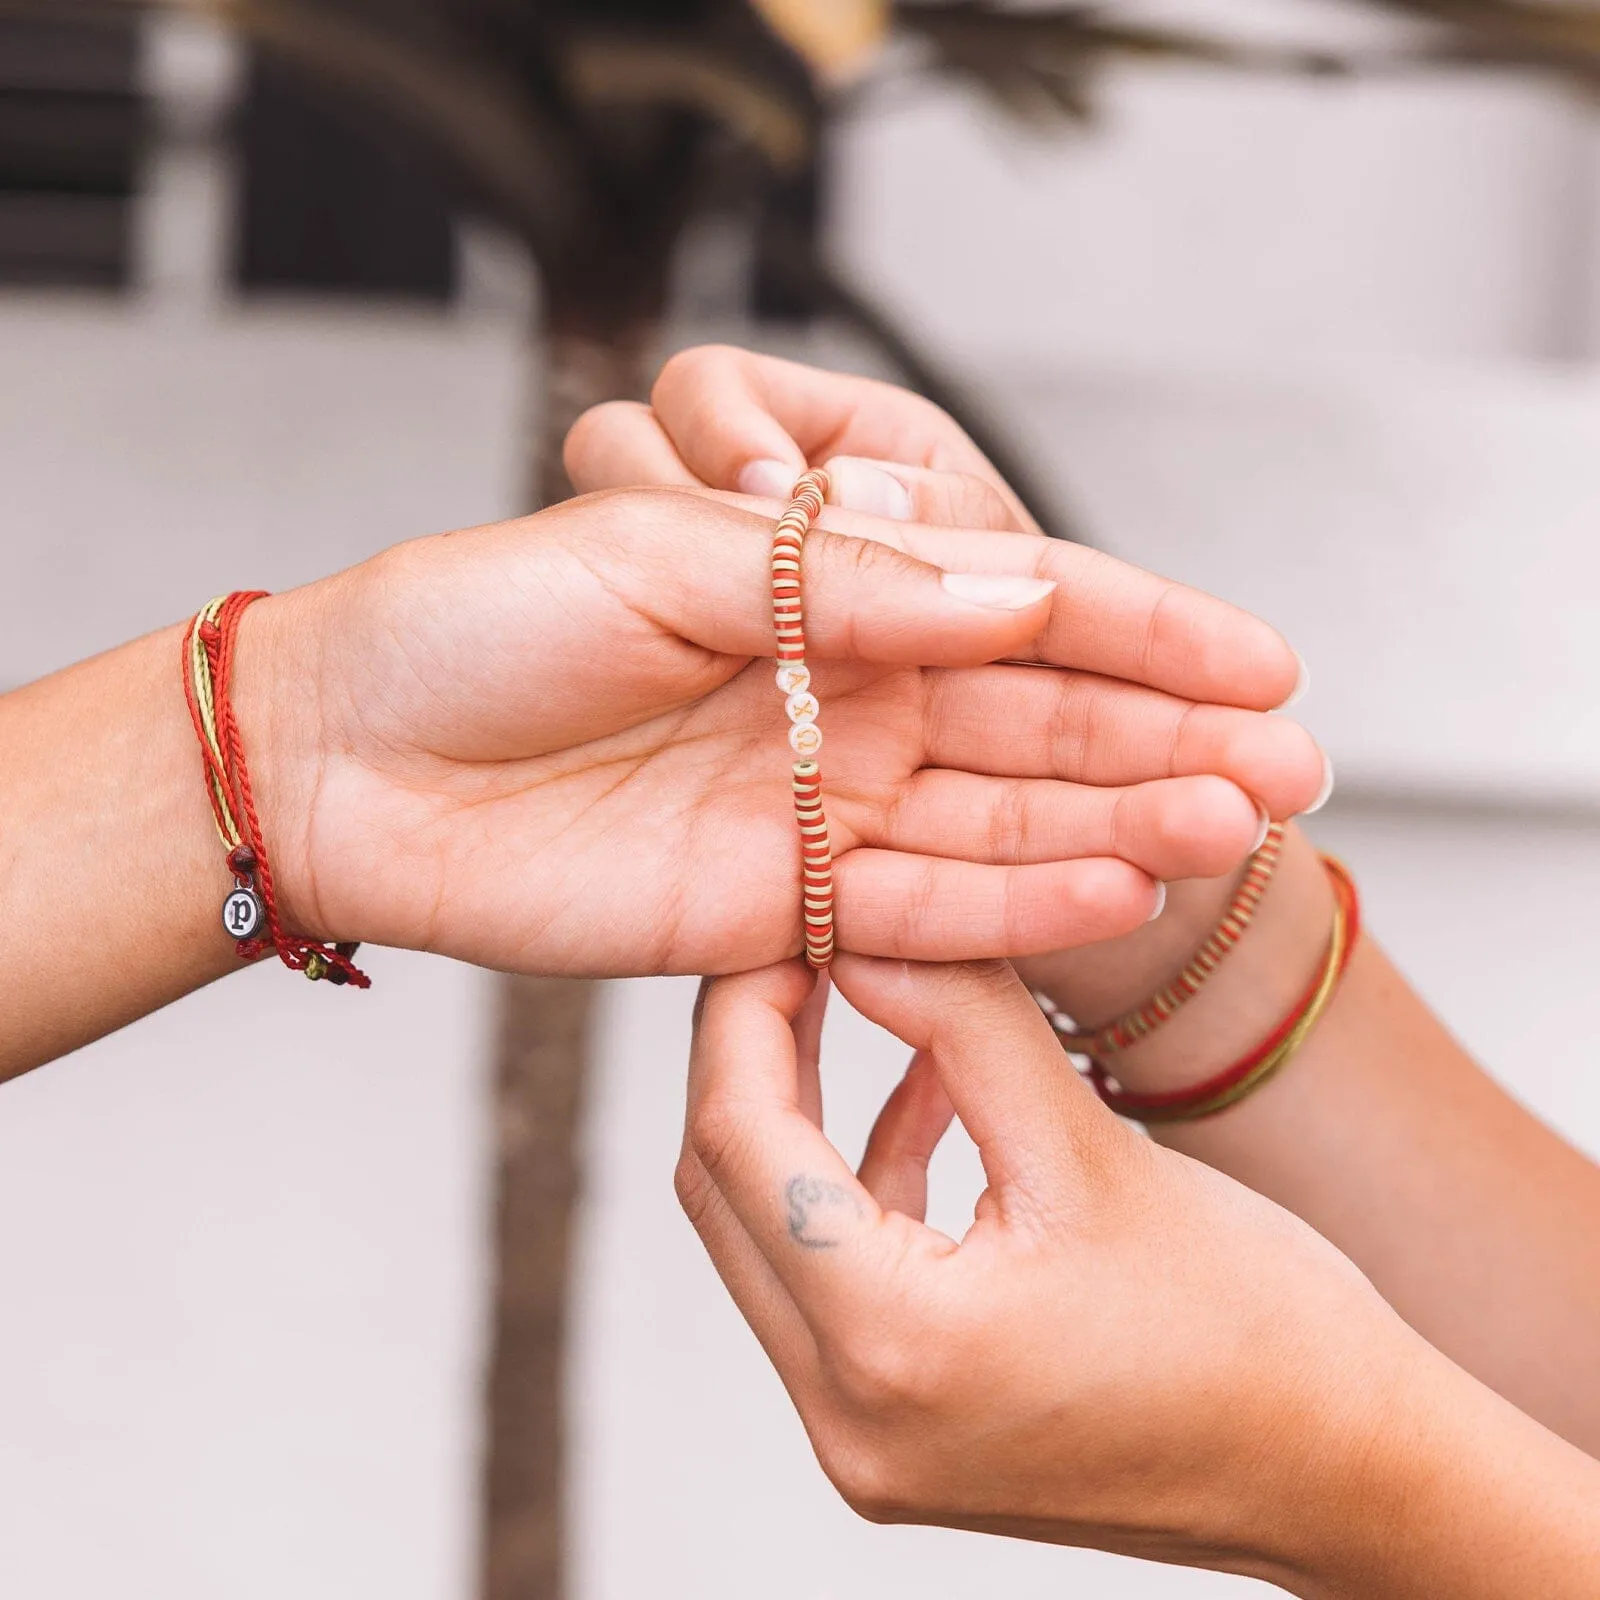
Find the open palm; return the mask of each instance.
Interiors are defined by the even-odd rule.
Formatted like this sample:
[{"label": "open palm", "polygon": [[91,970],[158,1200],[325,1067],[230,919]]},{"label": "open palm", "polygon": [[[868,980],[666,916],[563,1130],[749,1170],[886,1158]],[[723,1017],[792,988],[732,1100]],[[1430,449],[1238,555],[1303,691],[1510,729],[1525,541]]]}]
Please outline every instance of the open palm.
[{"label": "open palm", "polygon": [[[316,670],[319,768],[281,820],[280,866],[303,922],[321,933],[432,949],[500,968],[604,974],[740,970],[795,952],[800,942],[798,855],[781,699],[772,681],[772,638],[764,601],[770,522],[713,494],[669,488],[591,496],[531,519],[404,545],[325,587],[339,624]],[[1260,820],[1250,794],[1281,815],[1305,805],[1320,783],[1321,757],[1295,725],[1122,682],[1052,646],[1066,598],[1049,580],[1016,573],[948,586],[939,569],[875,539],[819,531],[805,549],[809,649],[822,706],[824,790],[837,860],[839,941],[846,949],[929,958],[1038,951],[1122,934],[1150,915],[1159,878],[1225,871],[1249,851]],[[1192,637],[1151,680],[1203,675],[1192,632],[1263,627],[1230,607],[1123,568],[1128,629],[1150,631],[1134,612],[1157,609]],[[1016,536],[972,534],[961,564],[982,569],[986,541]],[[996,545],[993,572],[1015,568],[1014,552]],[[1072,671],[989,662],[1032,657]]]}]

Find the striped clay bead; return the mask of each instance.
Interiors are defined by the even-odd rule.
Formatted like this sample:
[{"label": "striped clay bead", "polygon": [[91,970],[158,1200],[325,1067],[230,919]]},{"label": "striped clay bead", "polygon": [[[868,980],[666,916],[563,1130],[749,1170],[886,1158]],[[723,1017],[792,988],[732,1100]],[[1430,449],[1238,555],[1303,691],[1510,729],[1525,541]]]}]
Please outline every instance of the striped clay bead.
[{"label": "striped clay bead", "polygon": [[802,548],[806,534],[823,507],[828,485],[827,474],[815,468],[798,479],[793,498],[777,524],[772,547],[772,597],[778,659],[782,662],[802,662],[805,652],[800,585]]},{"label": "striped clay bead", "polygon": [[801,836],[805,951],[809,964],[818,968],[828,965],[834,949],[832,860],[827,824],[822,805],[819,763],[803,759],[792,764],[792,786],[797,821]]},{"label": "striped clay bead", "polygon": [[803,541],[824,504],[828,488],[826,473],[813,469],[802,475],[774,532],[771,561],[773,618],[777,644],[776,684],[785,699],[789,745],[797,758],[792,767],[793,794],[802,847],[802,882],[805,955],[811,967],[827,967],[834,951],[832,856],[821,798],[820,768],[815,758],[821,749],[820,704],[810,690],[811,677],[805,658],[801,572]]},{"label": "striped clay bead", "polygon": [[1277,867],[1284,838],[1283,825],[1273,823],[1252,859],[1227,911],[1182,971],[1155,995],[1135,1009],[1092,1031],[1075,1031],[1054,1011],[1051,1018],[1066,1048],[1098,1058],[1127,1049],[1160,1028],[1202,988],[1239,941],[1250,924]]}]

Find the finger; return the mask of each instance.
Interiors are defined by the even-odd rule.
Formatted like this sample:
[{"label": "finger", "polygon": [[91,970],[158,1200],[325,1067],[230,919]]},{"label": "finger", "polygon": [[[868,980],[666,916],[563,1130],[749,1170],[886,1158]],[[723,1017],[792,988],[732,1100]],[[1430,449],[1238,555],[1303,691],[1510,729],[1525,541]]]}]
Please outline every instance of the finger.
[{"label": "finger", "polygon": [[954,1108],[944,1089],[932,1058],[919,1050],[876,1119],[857,1176],[884,1211],[897,1211],[918,1222],[925,1221],[929,1162],[954,1116]]},{"label": "finger", "polygon": [[722,1283],[791,1392],[816,1370],[818,1349],[807,1324],[760,1248],[756,1245],[687,1142],[676,1169],[675,1186],[680,1205],[703,1245]]},{"label": "finger", "polygon": [[1146,923],[1162,901],[1159,886],[1141,870],[1122,861],[1098,859],[1005,867],[858,847],[835,862],[836,934],[842,948],[865,954],[932,961],[1040,954],[1121,936]]},{"label": "finger", "polygon": [[[769,600],[772,522],[683,489],[631,490],[567,502],[553,515],[574,557],[603,574],[608,588],[626,593],[631,606],[655,623],[707,649],[740,656],[774,655],[777,647]],[[1031,650],[1032,638],[1047,624],[1053,584],[1021,575],[949,574],[881,543],[816,530],[807,536],[802,554],[807,658],[846,658],[898,664],[971,664]]]},{"label": "finger", "polygon": [[1017,1217],[1019,1193],[1056,1215],[1078,1190],[1084,1171],[1098,1171],[1114,1154],[1122,1130],[1072,1068],[1042,1013],[1008,963],[992,962],[934,966],[842,956],[834,965],[837,988],[863,1015],[932,1057],[956,1114],[977,1145],[994,1198],[1008,1220]]},{"label": "finger", "polygon": [[799,470],[842,454],[979,477],[993,484],[1011,508],[1010,527],[1038,528],[993,467],[950,416],[922,397],[881,381],[819,369],[726,346],[704,346],[678,353],[665,365],[652,392],[651,405],[688,468],[710,486],[782,499]]},{"label": "finger", "polygon": [[879,829],[853,828],[868,844],[913,854],[952,855],[999,865],[1042,863],[1084,857],[1116,857],[1163,881],[1223,876],[1239,864],[1258,844],[1265,823],[1253,800],[1231,781],[1213,776],[1180,777],[1121,787],[1100,787],[1045,779],[988,777],[962,772],[924,768],[902,787]]},{"label": "finger", "polygon": [[803,1113],[820,1129],[823,1125],[823,1102],[820,1075],[820,1058],[822,1035],[832,985],[825,969],[817,974],[813,990],[796,1016],[793,1026],[796,1049],[798,1102]]},{"label": "finger", "polygon": [[[1082,670],[1146,685],[1193,700],[1264,710],[1279,708],[1302,688],[1304,663],[1271,625],[1213,596],[1157,576],[1096,550],[1031,533],[943,528],[827,507],[820,520],[821,528],[886,545],[949,572],[1024,574],[1056,582],[1059,591],[1047,625],[1020,659]],[[743,497],[716,494],[721,503],[757,514],[769,530],[775,511]]]},{"label": "finger", "polygon": [[798,1104],[797,1059],[792,1023],[811,988],[810,976],[797,961],[711,982],[697,1017],[691,1062],[686,1144],[806,1318],[849,1312],[873,1294],[883,1275],[882,1212],[843,1159]]},{"label": "finger", "polygon": [[1014,502],[991,480],[975,473],[948,472],[851,456],[833,456],[825,464],[829,477],[829,502],[844,509],[898,520],[975,530],[1019,530],[1025,525],[1019,522]]},{"label": "finger", "polygon": [[1072,665],[1199,700],[1268,710],[1282,705],[1299,687],[1304,664],[1271,625],[1209,594],[1152,574],[1100,552],[1061,540],[1045,540],[1022,534],[989,533],[980,545],[966,532],[908,523],[903,548],[920,558],[952,570],[1014,571],[1054,579],[1066,597],[1039,641],[1037,659],[1059,665]]},{"label": "finger", "polygon": [[[768,1260],[750,1236],[711,1177],[699,1153],[694,1131],[696,1110],[701,1095],[697,1052],[692,1048],[683,1143],[675,1174],[675,1189],[683,1211],[700,1238],[722,1282],[791,1392],[816,1368],[816,1346],[809,1329]],[[818,995],[828,991],[822,982],[806,985],[810,975],[788,963],[784,974],[802,996],[791,1030],[799,1050],[811,1047],[800,1043],[801,1034],[814,1041],[820,1025]],[[714,980],[703,980],[694,1008],[694,1034],[698,1041],[701,1022]]]},{"label": "finger", "polygon": [[1128,785],[1155,779],[1211,774],[1227,778],[1264,804],[1274,819],[1297,815],[1315,803],[1326,781],[1326,761],[1311,735],[1291,720],[1227,706],[1200,705],[1139,686],[1089,674],[1035,671],[1025,667],[991,666],[958,673],[929,673],[924,725],[928,765],[1015,777],[1052,777],[1096,785]]},{"label": "finger", "polygon": [[564,466],[576,492],[580,495],[606,489],[643,485],[694,485],[699,481],[683,462],[651,408],[638,402],[613,401],[592,407],[579,417],[567,434],[563,451]]}]

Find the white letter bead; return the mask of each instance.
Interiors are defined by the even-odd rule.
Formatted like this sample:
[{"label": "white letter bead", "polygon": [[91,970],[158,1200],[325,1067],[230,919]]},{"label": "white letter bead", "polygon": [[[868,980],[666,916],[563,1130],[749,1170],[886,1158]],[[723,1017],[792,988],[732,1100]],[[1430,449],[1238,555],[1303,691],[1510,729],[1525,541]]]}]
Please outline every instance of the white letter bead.
[{"label": "white letter bead", "polygon": [[785,709],[791,721],[813,721],[820,715],[820,707],[817,699],[805,690],[792,693],[785,702]]},{"label": "white letter bead", "polygon": [[816,755],[822,744],[822,734],[815,722],[808,720],[800,720],[793,723],[789,730],[788,739],[792,749],[798,755],[807,757]]},{"label": "white letter bead", "polygon": [[778,666],[776,673],[776,683],[781,692],[789,696],[808,690],[810,683],[810,672],[804,661],[783,663]]}]

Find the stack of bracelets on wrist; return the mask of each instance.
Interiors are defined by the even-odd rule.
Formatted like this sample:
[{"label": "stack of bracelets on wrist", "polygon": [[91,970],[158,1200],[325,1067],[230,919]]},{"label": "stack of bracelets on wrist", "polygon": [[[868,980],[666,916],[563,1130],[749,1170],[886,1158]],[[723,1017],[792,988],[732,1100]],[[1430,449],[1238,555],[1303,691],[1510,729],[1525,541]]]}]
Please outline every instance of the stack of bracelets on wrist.
[{"label": "stack of bracelets on wrist", "polygon": [[798,478],[792,499],[775,528],[771,556],[772,600],[778,664],[775,678],[790,722],[788,741],[796,757],[791,769],[793,799],[801,838],[804,951],[809,966],[820,971],[830,964],[834,951],[833,879],[830,840],[822,804],[820,767],[816,757],[821,748],[820,707],[810,689],[811,675],[805,659],[801,578],[802,551],[806,535],[821,512],[828,490],[828,474],[816,468]]},{"label": "stack of bracelets on wrist", "polygon": [[1304,1044],[1332,1002],[1360,937],[1359,896],[1347,869],[1330,855],[1321,857],[1336,896],[1329,942],[1317,974],[1273,1032],[1246,1056],[1198,1084],[1180,1090],[1150,1093],[1131,1092],[1118,1082],[1103,1060],[1146,1038],[1171,1019],[1215,971],[1249,925],[1282,852],[1282,827],[1274,825],[1250,864],[1226,914],[1178,977],[1138,1008],[1095,1030],[1077,1031],[1046,996],[1035,995],[1068,1052],[1089,1057],[1085,1075],[1105,1103],[1118,1114],[1143,1123],[1192,1121],[1213,1115],[1240,1101],[1270,1080]]},{"label": "stack of bracelets on wrist", "polygon": [[311,978],[366,988],[371,980],[353,964],[357,943],[326,944],[286,932],[281,923],[275,889],[245,759],[243,743],[230,698],[232,671],[239,623],[245,610],[265,594],[240,591],[212,601],[193,618],[183,640],[183,674],[186,699],[202,752],[206,787],[216,827],[235,886],[223,902],[222,923],[242,960],[255,960],[273,950],[288,967]]},{"label": "stack of bracelets on wrist", "polygon": [[1095,1058],[1125,1050],[1163,1025],[1202,988],[1236,945],[1251,922],[1280,859],[1284,833],[1283,824],[1272,823],[1253,857],[1227,911],[1197,952],[1174,979],[1143,1004],[1095,1030],[1075,1031],[1047,1001],[1046,1010],[1068,1050]]}]

